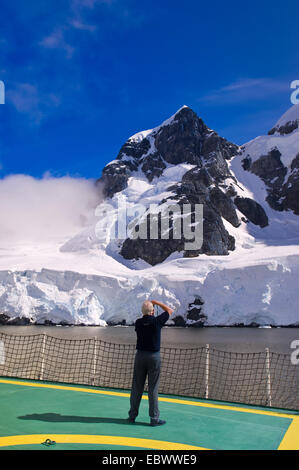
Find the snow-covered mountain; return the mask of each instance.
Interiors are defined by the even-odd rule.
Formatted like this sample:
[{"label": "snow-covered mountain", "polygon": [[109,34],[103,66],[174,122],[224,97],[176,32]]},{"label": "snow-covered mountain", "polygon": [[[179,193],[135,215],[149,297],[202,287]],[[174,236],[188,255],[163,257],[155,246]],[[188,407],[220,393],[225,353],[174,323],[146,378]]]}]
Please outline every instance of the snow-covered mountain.
[{"label": "snow-covered mountain", "polygon": [[[4,251],[0,260],[0,309],[2,321],[45,322],[102,325],[120,323],[132,324],[140,313],[140,305],[144,299],[158,298],[175,307],[175,313],[169,324],[186,325],[227,325],[244,324],[299,325],[298,293],[299,249],[299,177],[299,105],[293,105],[269,132],[240,147],[226,140],[211,129],[188,106],[183,106],[171,117],[155,128],[135,134],[126,141],[115,160],[106,165],[96,184],[103,196],[93,214],[85,216],[89,222],[86,228],[68,239],[52,245],[14,247],[14,252]],[[146,209],[138,220],[139,231],[146,224],[150,206],[154,204],[161,213],[161,219],[166,218],[169,204],[190,205],[190,220],[194,220],[194,204],[203,204],[203,242],[200,248],[186,251],[185,238],[171,238],[173,228],[169,228],[170,239],[162,239],[160,229],[155,239],[120,236],[118,223],[121,210],[126,207],[126,223],[136,224],[136,207],[140,206]]]},{"label": "snow-covered mountain", "polygon": [[290,210],[299,216],[299,150],[298,146],[299,136],[299,109],[298,105],[293,105],[279,120],[273,128],[269,131],[267,136],[261,136],[246,144],[243,148],[243,152],[244,158],[242,162],[244,169],[260,177],[265,184],[267,192],[266,200],[270,207],[278,211]]}]

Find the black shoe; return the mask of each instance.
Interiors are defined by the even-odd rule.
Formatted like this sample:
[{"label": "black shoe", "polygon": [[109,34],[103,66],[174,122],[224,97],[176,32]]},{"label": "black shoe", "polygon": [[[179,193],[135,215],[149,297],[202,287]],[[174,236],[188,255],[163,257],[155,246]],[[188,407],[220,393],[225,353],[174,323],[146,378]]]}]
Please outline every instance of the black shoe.
[{"label": "black shoe", "polygon": [[135,418],[130,418],[129,416],[128,421],[130,423],[135,423]]},{"label": "black shoe", "polygon": [[155,419],[151,419],[150,425],[153,426],[159,426],[161,425],[166,424],[166,421],[158,419],[157,420]]}]

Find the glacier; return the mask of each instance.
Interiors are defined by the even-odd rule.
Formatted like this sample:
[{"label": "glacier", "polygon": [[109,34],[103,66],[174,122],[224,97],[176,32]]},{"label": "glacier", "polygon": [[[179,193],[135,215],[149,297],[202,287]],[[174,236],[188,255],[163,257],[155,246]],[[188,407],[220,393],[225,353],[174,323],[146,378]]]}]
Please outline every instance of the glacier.
[{"label": "glacier", "polygon": [[[141,303],[147,299],[159,299],[175,308],[174,316],[184,317],[189,303],[198,296],[204,299],[203,312],[207,314],[207,325],[249,325],[253,323],[261,325],[293,325],[298,323],[298,306],[299,248],[294,256],[294,247],[288,246],[282,250],[278,249],[275,258],[271,253],[271,249],[261,246],[257,250],[260,254],[259,260],[256,253],[243,254],[243,265],[239,255],[225,262],[217,257],[203,256],[203,260],[180,258],[169,260],[160,267],[151,267],[135,270],[127,268],[131,272],[115,273],[108,269],[109,259],[105,266],[105,275],[100,268],[92,270],[91,265],[88,273],[75,270],[59,270],[51,268],[43,268],[39,270],[0,270],[0,310],[10,318],[21,318],[40,325],[44,323],[105,326],[111,324],[121,324],[132,325],[141,313]],[[80,255],[73,260],[80,265]],[[194,322],[187,320],[186,324],[191,326]],[[169,320],[168,325],[173,325],[175,320]]]}]

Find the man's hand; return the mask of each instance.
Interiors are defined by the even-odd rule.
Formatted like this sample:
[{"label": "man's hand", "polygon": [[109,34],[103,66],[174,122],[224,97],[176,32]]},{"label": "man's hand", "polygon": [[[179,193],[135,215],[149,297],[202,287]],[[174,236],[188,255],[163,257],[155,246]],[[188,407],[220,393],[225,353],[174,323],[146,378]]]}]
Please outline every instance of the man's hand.
[{"label": "man's hand", "polygon": [[151,300],[152,304],[154,305],[158,305],[160,307],[170,315],[172,314],[174,310],[161,302],[155,300]]}]

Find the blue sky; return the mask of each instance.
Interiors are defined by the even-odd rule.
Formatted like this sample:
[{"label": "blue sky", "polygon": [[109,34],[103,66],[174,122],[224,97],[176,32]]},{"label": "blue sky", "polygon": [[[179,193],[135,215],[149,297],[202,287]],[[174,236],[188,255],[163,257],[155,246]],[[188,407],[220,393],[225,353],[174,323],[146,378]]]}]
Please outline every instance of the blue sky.
[{"label": "blue sky", "polygon": [[282,114],[290,107],[290,82],[299,78],[298,17],[299,9],[297,1],[225,1],[203,2],[196,0],[184,1],[108,0],[2,0],[0,19],[0,78],[6,85],[5,105],[0,105],[0,177],[19,172],[41,178],[47,172],[55,176],[71,175],[92,178],[99,177],[105,164],[115,158],[121,146],[129,136],[141,130],[155,127],[185,104],[191,107],[208,125],[224,137],[236,143],[241,144],[268,131]]}]

